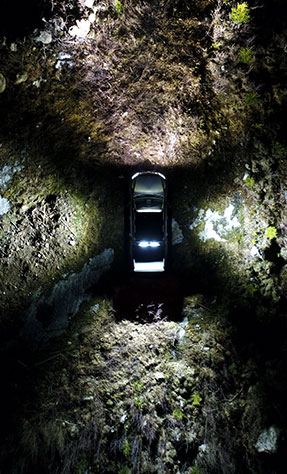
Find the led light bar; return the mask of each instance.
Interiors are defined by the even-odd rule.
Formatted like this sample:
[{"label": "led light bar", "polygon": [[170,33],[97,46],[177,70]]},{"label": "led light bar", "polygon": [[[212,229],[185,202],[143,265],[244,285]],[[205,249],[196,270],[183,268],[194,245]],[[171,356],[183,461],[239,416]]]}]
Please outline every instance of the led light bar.
[{"label": "led light bar", "polygon": [[137,262],[133,259],[134,272],[162,272],[166,269],[164,267],[165,265],[165,260],[161,261],[147,262]]},{"label": "led light bar", "polygon": [[144,248],[150,247],[155,248],[160,246],[160,243],[156,241],[140,241],[138,244],[139,247]]},{"label": "led light bar", "polygon": [[155,248],[160,246],[160,243],[156,241],[151,241],[153,242],[149,242],[150,247],[151,247]]},{"label": "led light bar", "polygon": [[[155,174],[161,176],[165,181],[166,179],[166,178],[162,173],[153,171],[150,173]],[[133,180],[138,176],[141,174],[144,174],[144,172],[138,172],[134,174],[131,179]]]},{"label": "led light bar", "polygon": [[137,213],[161,213],[162,211],[162,209],[158,209],[144,208],[145,209],[136,210]]},{"label": "led light bar", "polygon": [[149,246],[149,242],[145,241],[140,241],[138,245],[140,246],[138,247],[145,248]]}]

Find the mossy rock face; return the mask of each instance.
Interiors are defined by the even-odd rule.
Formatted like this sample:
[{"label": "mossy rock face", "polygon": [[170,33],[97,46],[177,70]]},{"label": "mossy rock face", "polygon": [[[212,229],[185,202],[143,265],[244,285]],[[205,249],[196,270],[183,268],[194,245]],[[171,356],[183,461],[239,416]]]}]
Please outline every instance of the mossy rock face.
[{"label": "mossy rock face", "polygon": [[3,278],[1,284],[5,296],[1,301],[3,313],[2,321],[11,319],[10,313],[23,313],[23,308],[36,290],[40,287],[44,290],[50,288],[67,273],[80,270],[88,260],[103,251],[106,245],[117,248],[119,259],[122,246],[123,218],[121,203],[122,189],[118,178],[109,173],[109,181],[115,184],[113,193],[106,186],[106,178],[99,174],[89,173],[82,169],[76,174],[74,169],[65,173],[48,159],[39,161],[37,165],[33,161],[33,150],[20,163],[16,161],[8,167],[7,156],[13,159],[16,154],[12,152],[11,145],[0,150],[2,163],[1,175],[3,195],[9,203],[9,212],[2,216],[2,225],[1,236],[2,244],[1,265]]},{"label": "mossy rock face", "polygon": [[[185,473],[215,472],[267,474],[270,470],[255,448],[260,435],[273,426],[276,433],[285,433],[284,404],[286,400],[286,327],[287,197],[286,138],[284,134],[286,99],[285,17],[281,1],[250,10],[250,21],[236,23],[230,16],[237,5],[216,0],[176,1],[61,2],[39,2],[33,17],[19,25],[12,14],[15,29],[0,39],[0,196],[6,206],[1,206],[0,231],[1,348],[7,348],[2,369],[5,413],[3,419],[5,472],[90,473]],[[142,170],[158,170],[167,176],[169,211],[176,224],[167,275],[143,277],[137,285],[126,275],[130,176]],[[115,254],[112,269],[97,282],[91,278],[83,288],[79,275],[109,248]],[[62,322],[63,335],[31,354],[34,339],[40,345],[49,331]],[[273,469],[280,465],[280,452],[286,452],[283,434],[280,449],[269,458]],[[67,301],[60,291],[58,300],[51,297],[73,279]],[[26,329],[27,309],[39,332]],[[64,320],[59,316],[64,305]]]}]

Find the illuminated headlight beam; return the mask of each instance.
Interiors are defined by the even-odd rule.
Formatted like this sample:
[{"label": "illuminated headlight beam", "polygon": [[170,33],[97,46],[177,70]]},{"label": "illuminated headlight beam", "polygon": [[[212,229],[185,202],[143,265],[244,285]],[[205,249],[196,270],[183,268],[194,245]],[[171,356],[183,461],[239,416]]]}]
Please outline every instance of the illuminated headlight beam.
[{"label": "illuminated headlight beam", "polygon": [[138,247],[145,248],[149,246],[149,242],[145,241],[140,241],[138,245],[140,246]]},{"label": "illuminated headlight beam", "polygon": [[145,241],[140,241],[138,244],[139,247],[144,248],[150,247],[155,248],[160,246],[160,243],[156,241],[149,241],[151,242]]},{"label": "illuminated headlight beam", "polygon": [[[166,180],[166,178],[162,173],[158,172],[151,172],[151,174],[158,175],[165,180]],[[141,174],[145,174],[144,173],[138,172],[134,174],[131,178],[133,180],[138,176]]]},{"label": "illuminated headlight beam", "polygon": [[133,259],[134,271],[137,272],[164,272],[165,270],[165,260],[163,259],[162,261],[146,262],[137,262]]}]

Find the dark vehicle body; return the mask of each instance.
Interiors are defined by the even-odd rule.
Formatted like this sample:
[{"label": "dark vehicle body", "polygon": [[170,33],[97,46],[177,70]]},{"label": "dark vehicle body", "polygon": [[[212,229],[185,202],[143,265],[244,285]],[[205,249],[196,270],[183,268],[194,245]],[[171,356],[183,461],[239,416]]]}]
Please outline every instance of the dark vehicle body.
[{"label": "dark vehicle body", "polygon": [[132,263],[132,270],[135,272],[163,272],[166,268],[167,242],[167,188],[165,176],[157,172],[143,172],[134,174],[131,181],[131,190],[130,229],[130,252]]}]

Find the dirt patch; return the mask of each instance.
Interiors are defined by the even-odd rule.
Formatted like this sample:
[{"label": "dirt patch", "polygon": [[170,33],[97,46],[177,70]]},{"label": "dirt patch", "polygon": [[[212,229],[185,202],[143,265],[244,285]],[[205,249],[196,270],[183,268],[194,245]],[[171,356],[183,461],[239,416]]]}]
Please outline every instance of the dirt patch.
[{"label": "dirt patch", "polygon": [[[243,397],[248,388],[252,367],[236,381],[236,374],[240,374],[241,368],[229,340],[230,330],[213,315],[215,307],[205,307],[208,303],[201,297],[189,299],[185,306],[186,320],[184,324],[160,319],[151,323],[115,319],[110,302],[98,299],[74,322],[68,335],[45,354],[29,360],[26,355],[18,361],[18,370],[22,371],[22,384],[19,389],[18,439],[13,438],[20,450],[14,469],[20,463],[23,473],[40,468],[47,472],[132,472],[192,472],[195,468],[208,472],[240,472],[237,464],[243,448],[231,433],[234,429],[235,420],[239,420],[244,410]],[[35,387],[25,402],[22,398],[28,385]],[[248,414],[244,418],[246,429],[250,430]],[[9,454],[6,460],[7,466],[11,465]],[[259,432],[254,430],[254,437]]]}]

